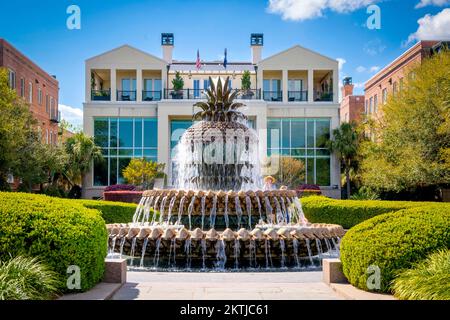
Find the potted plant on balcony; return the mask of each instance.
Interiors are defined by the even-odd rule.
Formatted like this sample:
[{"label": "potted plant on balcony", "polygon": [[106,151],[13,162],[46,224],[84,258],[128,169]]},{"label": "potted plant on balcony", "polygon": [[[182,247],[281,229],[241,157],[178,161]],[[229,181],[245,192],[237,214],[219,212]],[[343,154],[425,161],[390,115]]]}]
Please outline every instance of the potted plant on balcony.
[{"label": "potted plant on balcony", "polygon": [[184,81],[179,72],[177,71],[174,79],[172,80],[173,90],[171,93],[172,97],[172,99],[182,99],[183,97],[183,93]]},{"label": "potted plant on balcony", "polygon": [[252,97],[254,94],[251,90],[251,84],[250,71],[246,70],[246,72],[245,70],[241,79],[241,85],[242,95],[242,99],[252,99]]}]

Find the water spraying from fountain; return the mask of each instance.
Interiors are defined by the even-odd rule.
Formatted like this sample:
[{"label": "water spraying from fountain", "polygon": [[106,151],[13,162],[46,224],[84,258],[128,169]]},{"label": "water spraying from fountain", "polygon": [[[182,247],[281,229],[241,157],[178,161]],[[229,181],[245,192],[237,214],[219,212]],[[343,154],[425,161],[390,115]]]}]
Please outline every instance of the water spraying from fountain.
[{"label": "water spraying from fountain", "polygon": [[229,268],[239,270],[251,268],[281,269],[311,267],[324,256],[338,256],[340,239],[345,233],[341,226],[328,224],[311,224],[306,219],[296,192],[292,190],[262,190],[262,181],[259,157],[259,142],[257,133],[248,126],[245,116],[238,110],[243,104],[234,102],[236,94],[229,91],[228,78],[224,83],[220,78],[216,83],[210,78],[211,90],[207,92],[208,102],[199,102],[194,106],[201,111],[195,114],[194,119],[198,121],[183,134],[176,148],[176,154],[173,160],[176,166],[176,189],[157,189],[145,191],[130,224],[113,224],[107,226],[109,235],[108,252],[109,257],[120,256],[129,256],[129,265],[133,266],[136,248],[140,251],[140,267],[157,270],[168,268],[172,270],[205,270],[212,269],[222,271]]}]

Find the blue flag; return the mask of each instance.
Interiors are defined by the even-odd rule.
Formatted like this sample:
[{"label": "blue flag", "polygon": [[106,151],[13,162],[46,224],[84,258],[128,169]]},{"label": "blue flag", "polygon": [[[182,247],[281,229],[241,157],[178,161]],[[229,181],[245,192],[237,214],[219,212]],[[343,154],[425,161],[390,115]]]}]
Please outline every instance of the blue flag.
[{"label": "blue flag", "polygon": [[224,58],[223,65],[225,69],[227,66],[227,50],[225,47]]}]

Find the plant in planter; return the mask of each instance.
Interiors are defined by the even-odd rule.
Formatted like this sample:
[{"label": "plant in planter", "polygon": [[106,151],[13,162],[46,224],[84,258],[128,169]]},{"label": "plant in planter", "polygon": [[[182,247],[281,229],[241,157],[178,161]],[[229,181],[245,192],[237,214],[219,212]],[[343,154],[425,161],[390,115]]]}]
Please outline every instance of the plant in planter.
[{"label": "plant in planter", "polygon": [[241,79],[241,85],[242,95],[242,99],[252,99],[253,94],[254,94],[251,90],[251,84],[250,71],[246,70],[246,72],[245,70]]},{"label": "plant in planter", "polygon": [[176,72],[175,78],[172,80],[173,90],[171,93],[173,99],[182,99],[183,97],[183,93],[184,81],[179,72]]}]

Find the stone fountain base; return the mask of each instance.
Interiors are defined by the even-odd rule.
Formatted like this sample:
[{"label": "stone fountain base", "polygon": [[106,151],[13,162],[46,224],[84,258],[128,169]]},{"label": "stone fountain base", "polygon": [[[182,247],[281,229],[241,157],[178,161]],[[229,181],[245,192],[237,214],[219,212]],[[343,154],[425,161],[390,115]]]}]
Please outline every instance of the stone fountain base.
[{"label": "stone fountain base", "polygon": [[171,269],[182,270],[199,269],[222,270],[257,268],[269,269],[274,268],[301,268],[320,267],[322,256],[334,256],[338,254],[340,239],[345,233],[341,226],[326,224],[312,224],[305,226],[261,226],[249,231],[244,228],[235,233],[229,228],[220,233],[213,229],[202,231],[198,228],[192,231],[188,231],[182,226],[151,226],[136,227],[131,224],[108,225],[110,255],[129,257],[129,266],[158,269]]}]

